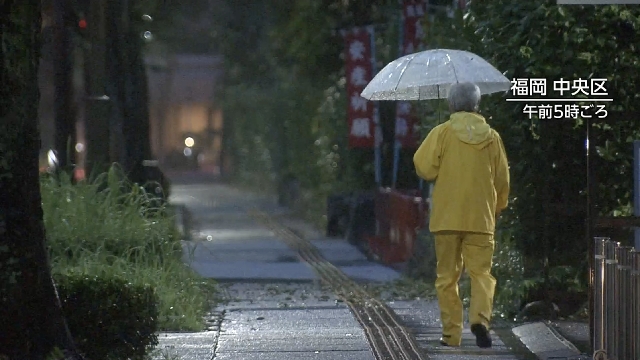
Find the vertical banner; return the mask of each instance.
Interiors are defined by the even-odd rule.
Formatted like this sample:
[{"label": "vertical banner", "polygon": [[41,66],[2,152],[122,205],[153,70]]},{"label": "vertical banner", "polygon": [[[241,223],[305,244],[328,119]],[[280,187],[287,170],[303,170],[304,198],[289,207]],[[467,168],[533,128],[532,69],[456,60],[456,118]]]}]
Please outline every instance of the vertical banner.
[{"label": "vertical banner", "polygon": [[[401,57],[421,50],[424,46],[424,40],[425,36],[422,24],[422,20],[427,12],[427,0],[400,0],[402,13],[400,18],[401,20],[400,28],[399,51]],[[401,148],[417,148],[419,144],[419,135],[417,128],[419,121],[412,109],[411,103],[407,101],[399,101],[396,106],[395,137],[394,149],[392,188],[396,186],[400,154]]]},{"label": "vertical banner", "polygon": [[[425,36],[422,24],[422,20],[427,12],[427,1],[423,0],[402,0],[402,20],[400,45],[401,43],[400,56],[407,55],[421,50],[424,46],[424,38]],[[414,148],[418,147],[419,135],[417,132],[418,119],[412,111],[411,102],[403,101],[397,104],[396,112],[395,133],[395,138],[401,147],[410,148]]]},{"label": "vertical banner", "polygon": [[376,104],[361,97],[361,93],[374,75],[373,31],[373,27],[357,27],[343,33],[345,42],[345,60],[346,86],[348,106],[347,112],[349,133],[348,138],[348,144],[350,148],[373,148],[376,144]]},{"label": "vertical banner", "polygon": [[[374,157],[375,183],[380,187],[382,183],[382,148],[383,136],[379,113],[379,105],[376,101],[374,105],[375,140]],[[366,27],[370,33],[371,45],[371,53],[372,79],[374,73],[377,73],[375,39],[375,32],[373,26]]]}]

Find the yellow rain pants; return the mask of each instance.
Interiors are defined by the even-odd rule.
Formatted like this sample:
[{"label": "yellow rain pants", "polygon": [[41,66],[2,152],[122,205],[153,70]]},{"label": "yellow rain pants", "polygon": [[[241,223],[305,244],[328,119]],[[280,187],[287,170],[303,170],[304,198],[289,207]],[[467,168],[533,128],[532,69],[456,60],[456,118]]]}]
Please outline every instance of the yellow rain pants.
[{"label": "yellow rain pants", "polygon": [[436,288],[443,328],[443,339],[449,346],[460,346],[463,325],[463,308],[459,293],[458,282],[462,273],[463,263],[471,281],[471,301],[469,311],[469,324],[482,324],[488,328],[491,319],[493,300],[496,282],[495,278],[491,275],[492,259],[495,245],[493,235],[489,234],[454,231],[442,231],[435,234],[435,247],[437,262],[437,273]]}]

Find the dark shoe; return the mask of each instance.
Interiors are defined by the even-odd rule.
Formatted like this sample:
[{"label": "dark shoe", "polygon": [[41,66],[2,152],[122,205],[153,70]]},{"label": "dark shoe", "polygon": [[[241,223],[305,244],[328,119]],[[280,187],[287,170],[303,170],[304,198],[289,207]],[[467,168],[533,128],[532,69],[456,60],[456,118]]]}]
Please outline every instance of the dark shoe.
[{"label": "dark shoe", "polygon": [[488,328],[481,324],[472,324],[471,327],[471,332],[475,335],[476,339],[476,345],[481,348],[490,348],[492,345],[492,340]]}]

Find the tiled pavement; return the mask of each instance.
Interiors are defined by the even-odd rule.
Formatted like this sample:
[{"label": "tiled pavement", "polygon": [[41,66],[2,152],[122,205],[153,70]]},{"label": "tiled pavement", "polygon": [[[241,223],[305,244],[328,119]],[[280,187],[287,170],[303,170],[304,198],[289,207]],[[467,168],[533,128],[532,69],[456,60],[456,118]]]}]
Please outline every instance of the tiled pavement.
[{"label": "tiled pavement", "polygon": [[[253,220],[245,211],[254,205],[278,217],[287,226],[294,229],[312,242],[326,258],[355,280],[370,282],[388,282],[399,278],[400,274],[391,268],[369,261],[353,246],[340,239],[327,239],[305,223],[287,216],[270,197],[251,194],[220,183],[192,184],[185,185],[173,184],[171,202],[188,210],[194,223],[191,240],[184,241],[185,261],[202,276],[217,279],[226,291],[228,303],[218,306],[211,330],[206,332],[161,334],[155,359],[181,359],[185,360],[216,359],[315,359],[350,359],[355,360],[374,359],[363,331],[347,307],[319,283],[318,278],[308,266],[298,260],[295,253],[269,231]],[[487,350],[477,348],[472,334],[465,330],[462,348],[455,350],[440,347],[437,341],[440,335],[439,312],[435,300],[397,301],[388,303],[408,328],[412,329],[419,343],[426,351],[431,359],[535,359],[512,335],[510,329],[494,335],[494,348]],[[505,334],[508,347],[499,338]]]}]

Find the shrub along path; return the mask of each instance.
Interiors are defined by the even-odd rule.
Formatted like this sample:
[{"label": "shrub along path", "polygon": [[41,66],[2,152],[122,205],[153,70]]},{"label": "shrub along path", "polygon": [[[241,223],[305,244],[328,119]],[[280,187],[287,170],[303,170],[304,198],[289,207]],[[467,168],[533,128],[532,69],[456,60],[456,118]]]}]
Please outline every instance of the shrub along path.
[{"label": "shrub along path", "polygon": [[[156,358],[197,359],[357,359],[375,359],[364,331],[344,302],[320,282],[318,277],[308,265],[299,261],[296,253],[271,231],[249,216],[247,210],[256,207],[267,213],[316,247],[321,255],[349,277],[361,284],[388,286],[401,278],[397,271],[369,261],[356,249],[343,240],[325,238],[311,227],[275,205],[275,198],[247,193],[219,183],[181,184],[180,179],[174,179],[171,202],[188,210],[192,220],[191,239],[183,242],[185,261],[202,276],[215,279],[219,282],[224,302],[217,306],[213,314],[209,331],[195,334],[160,334]],[[532,359],[509,330],[494,336],[494,349],[479,350],[469,330],[465,331],[462,348],[453,350],[439,346],[440,329],[438,308],[434,298],[397,300],[402,294],[385,299],[406,327],[414,333],[420,346],[430,359]],[[507,348],[500,336],[511,346]],[[395,291],[386,291],[387,296]]]}]

